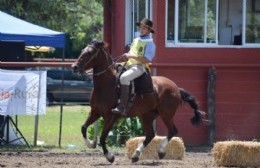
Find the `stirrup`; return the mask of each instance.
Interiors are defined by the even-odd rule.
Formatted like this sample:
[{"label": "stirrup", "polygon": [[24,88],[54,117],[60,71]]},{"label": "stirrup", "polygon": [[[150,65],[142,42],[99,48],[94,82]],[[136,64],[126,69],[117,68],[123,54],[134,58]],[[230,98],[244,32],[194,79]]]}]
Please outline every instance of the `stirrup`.
[{"label": "stirrup", "polygon": [[120,111],[118,107],[115,107],[117,108],[112,109],[112,113],[116,114],[120,114],[121,115],[126,116],[126,109],[124,108],[121,110]]},{"label": "stirrup", "polygon": [[112,109],[112,112],[116,114],[118,114],[122,113],[118,108],[117,106],[116,108]]}]

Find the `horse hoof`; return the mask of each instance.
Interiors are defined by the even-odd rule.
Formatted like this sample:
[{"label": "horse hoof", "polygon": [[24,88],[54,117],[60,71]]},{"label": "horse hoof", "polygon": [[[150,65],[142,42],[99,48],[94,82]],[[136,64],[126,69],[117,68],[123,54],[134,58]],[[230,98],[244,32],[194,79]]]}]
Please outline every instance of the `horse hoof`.
[{"label": "horse hoof", "polygon": [[91,141],[85,138],[84,137],[85,144],[88,148],[93,149],[95,149],[97,145],[97,141]]},{"label": "horse hoof", "polygon": [[163,159],[166,154],[167,153],[163,153],[159,152],[158,155],[160,159]]},{"label": "horse hoof", "polygon": [[139,157],[132,157],[132,163],[134,163],[138,161],[139,159]]},{"label": "horse hoof", "polygon": [[113,163],[115,159],[114,155],[109,153],[105,155],[106,159],[111,163]]},{"label": "horse hoof", "polygon": [[97,140],[93,141],[93,146],[92,144],[93,149],[95,149],[97,145],[97,141],[95,141]]}]

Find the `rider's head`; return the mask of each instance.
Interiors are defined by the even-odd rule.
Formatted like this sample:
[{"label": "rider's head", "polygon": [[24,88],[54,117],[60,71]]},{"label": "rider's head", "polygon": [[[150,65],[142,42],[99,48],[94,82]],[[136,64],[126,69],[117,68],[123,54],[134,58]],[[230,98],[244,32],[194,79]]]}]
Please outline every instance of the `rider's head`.
[{"label": "rider's head", "polygon": [[136,26],[139,26],[140,34],[141,36],[148,35],[150,33],[155,33],[154,29],[152,28],[153,24],[154,23],[150,20],[146,18],[145,18],[140,22],[136,23]]}]

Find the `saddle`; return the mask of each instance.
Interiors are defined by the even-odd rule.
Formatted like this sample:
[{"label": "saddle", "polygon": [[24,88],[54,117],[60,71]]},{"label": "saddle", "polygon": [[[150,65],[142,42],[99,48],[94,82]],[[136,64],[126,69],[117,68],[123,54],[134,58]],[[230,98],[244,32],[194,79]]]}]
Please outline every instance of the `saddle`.
[{"label": "saddle", "polygon": [[[132,81],[130,86],[129,89],[129,94],[130,99],[136,94],[140,95],[149,94],[153,93],[153,87],[151,75],[150,76],[149,70],[145,70],[147,71],[141,75],[141,76],[137,78]],[[120,78],[121,74],[127,70],[123,65],[119,64],[117,65],[116,66],[116,75],[118,95],[120,95],[120,89],[121,85],[120,82]]]}]

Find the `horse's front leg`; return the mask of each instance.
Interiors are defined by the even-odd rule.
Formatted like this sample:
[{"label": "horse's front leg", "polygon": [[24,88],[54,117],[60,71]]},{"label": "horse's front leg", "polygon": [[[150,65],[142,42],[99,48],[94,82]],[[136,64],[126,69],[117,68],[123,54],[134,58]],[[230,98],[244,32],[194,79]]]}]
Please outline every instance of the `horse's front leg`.
[{"label": "horse's front leg", "polygon": [[104,117],[104,125],[102,133],[100,139],[100,143],[103,150],[103,153],[107,160],[111,163],[115,162],[114,161],[114,155],[109,152],[106,147],[106,139],[110,130],[112,129],[114,124],[118,119],[119,117],[113,114],[108,114],[111,116]]},{"label": "horse's front leg", "polygon": [[145,139],[143,143],[139,145],[131,159],[132,159],[132,162],[136,162],[138,161],[140,156],[142,152],[145,148],[152,140],[155,136],[154,130],[153,127],[153,121],[155,118],[155,114],[153,117],[151,113],[149,113],[150,116],[147,115],[142,117],[142,121],[145,135]]},{"label": "horse's front leg", "polygon": [[89,140],[89,139],[87,135],[87,130],[88,126],[94,123],[100,116],[98,113],[93,110],[90,111],[92,112],[90,112],[88,117],[83,125],[82,124],[81,130],[85,143],[88,148],[96,148],[97,140],[96,138],[94,141]]}]

